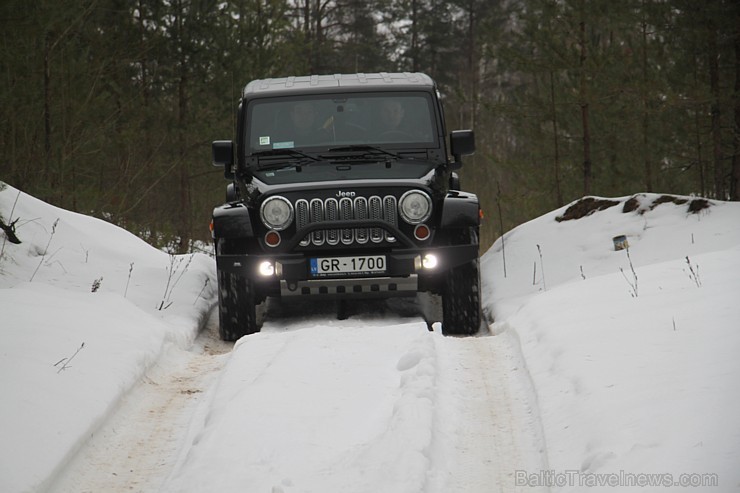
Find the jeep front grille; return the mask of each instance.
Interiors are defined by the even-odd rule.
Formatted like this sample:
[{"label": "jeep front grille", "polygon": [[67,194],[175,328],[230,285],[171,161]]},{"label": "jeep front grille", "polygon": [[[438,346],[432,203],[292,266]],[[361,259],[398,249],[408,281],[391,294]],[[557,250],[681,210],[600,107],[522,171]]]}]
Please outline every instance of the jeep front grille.
[{"label": "jeep front grille", "polygon": [[331,228],[331,223],[335,221],[348,220],[361,220],[365,219],[380,220],[392,226],[397,226],[397,199],[391,195],[383,197],[376,196],[351,198],[345,197],[339,199],[331,198],[323,200],[317,198],[312,200],[300,199],[295,202],[295,209],[296,225],[299,230],[307,225],[320,222],[326,224],[326,228],[314,231],[308,235],[300,242],[301,246],[337,245],[340,243],[344,245],[374,243],[379,243],[383,241],[392,242],[396,241],[395,237],[380,227],[364,228]]}]

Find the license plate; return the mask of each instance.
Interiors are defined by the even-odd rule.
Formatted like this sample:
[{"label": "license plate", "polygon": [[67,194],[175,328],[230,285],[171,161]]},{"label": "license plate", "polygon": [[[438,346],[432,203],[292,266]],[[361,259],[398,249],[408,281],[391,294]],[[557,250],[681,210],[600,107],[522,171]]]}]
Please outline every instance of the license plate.
[{"label": "license plate", "polygon": [[310,258],[310,263],[311,275],[317,277],[332,275],[363,275],[385,273],[386,269],[386,256],[364,256],[342,257]]}]

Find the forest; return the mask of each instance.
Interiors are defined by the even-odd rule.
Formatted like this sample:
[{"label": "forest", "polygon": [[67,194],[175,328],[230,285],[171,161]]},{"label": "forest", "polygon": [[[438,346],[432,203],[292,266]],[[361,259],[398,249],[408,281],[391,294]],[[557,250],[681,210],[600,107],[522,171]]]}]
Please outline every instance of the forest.
[{"label": "forest", "polygon": [[60,207],[103,218],[132,231],[154,245],[183,253],[209,238],[208,224],[212,208],[224,200],[225,182],[222,171],[211,166],[211,141],[233,137],[236,105],[241,89],[252,79],[296,75],[394,71],[424,72],[436,80],[443,96],[449,130],[469,128],[476,132],[477,151],[461,170],[462,188],[478,193],[485,213],[481,245],[485,247],[510,228],[586,195],[614,197],[643,192],[690,194],[722,200],[740,200],[740,3],[732,0],[232,0],[1,0],[0,11],[0,180]]}]

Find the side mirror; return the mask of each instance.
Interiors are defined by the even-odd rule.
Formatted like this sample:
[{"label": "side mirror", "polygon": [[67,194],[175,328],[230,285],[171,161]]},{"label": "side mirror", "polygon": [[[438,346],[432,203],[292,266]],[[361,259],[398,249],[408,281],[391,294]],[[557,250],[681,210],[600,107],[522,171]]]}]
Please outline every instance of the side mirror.
[{"label": "side mirror", "polygon": [[450,151],[455,159],[456,160],[450,164],[450,169],[460,169],[462,166],[462,156],[468,156],[475,152],[475,135],[472,130],[453,130],[450,134]]},{"label": "side mirror", "polygon": [[230,169],[233,164],[234,149],[233,142],[229,140],[230,141],[214,141],[212,144],[212,158],[214,166],[223,166],[230,170]]},{"label": "side mirror", "polygon": [[471,130],[459,130],[450,132],[450,143],[451,153],[454,157],[454,161],[452,164],[452,169],[459,169],[462,165],[461,156],[466,155],[472,155],[475,151],[475,141],[474,132]]}]

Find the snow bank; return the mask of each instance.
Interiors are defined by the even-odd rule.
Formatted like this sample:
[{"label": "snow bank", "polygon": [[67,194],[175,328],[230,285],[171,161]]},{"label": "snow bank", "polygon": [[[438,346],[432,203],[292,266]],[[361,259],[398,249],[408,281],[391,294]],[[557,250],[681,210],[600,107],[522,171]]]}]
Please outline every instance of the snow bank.
[{"label": "snow bank", "polygon": [[[717,202],[695,214],[688,212],[691,197],[661,203],[661,195],[637,195],[638,209],[623,213],[629,198],[616,199],[614,206],[571,221],[555,221],[566,213],[567,206],[516,228],[495,244],[483,258],[487,310],[496,315],[495,333],[516,332],[537,394],[548,451],[550,472],[527,471],[529,484],[548,483],[563,491],[582,491],[593,481],[612,477],[622,486],[634,486],[634,491],[645,491],[630,474],[656,474],[662,485],[683,486],[682,480],[717,480],[723,492],[740,486],[740,394],[737,383],[740,378],[740,332],[737,325],[740,318],[740,204]],[[616,252],[612,239],[626,234],[630,249]],[[504,278],[504,251],[507,271]]]},{"label": "snow bank", "polygon": [[108,416],[120,399],[156,360],[168,342],[186,346],[196,333],[201,320],[213,302],[215,282],[213,261],[204,255],[173,257],[153,248],[135,236],[104,221],[56,208],[6,185],[0,192],[0,212],[6,224],[14,222],[21,244],[12,244],[0,233],[0,386],[5,404],[0,407],[0,491],[43,491],[77,450]]}]

